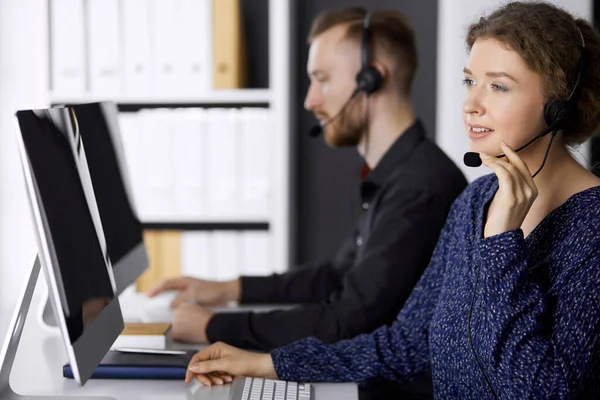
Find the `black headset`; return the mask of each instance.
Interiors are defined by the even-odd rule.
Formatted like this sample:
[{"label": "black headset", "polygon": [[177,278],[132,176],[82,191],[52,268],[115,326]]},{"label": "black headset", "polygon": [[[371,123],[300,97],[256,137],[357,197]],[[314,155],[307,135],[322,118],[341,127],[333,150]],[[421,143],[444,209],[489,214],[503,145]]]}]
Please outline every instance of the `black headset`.
[{"label": "black headset", "polygon": [[580,91],[580,82],[585,70],[587,59],[587,55],[584,37],[580,29],[576,26],[578,32],[581,38],[580,55],[578,66],[578,74],[575,83],[567,100],[548,100],[544,106],[544,119],[546,124],[550,127],[562,127],[567,120],[577,111],[577,98]]},{"label": "black headset", "polygon": [[370,24],[371,14],[370,12],[366,12],[363,22],[363,26],[361,42],[361,69],[356,77],[357,91],[363,91],[368,95],[378,90],[381,86],[383,79],[379,71],[375,67],[370,64]]}]

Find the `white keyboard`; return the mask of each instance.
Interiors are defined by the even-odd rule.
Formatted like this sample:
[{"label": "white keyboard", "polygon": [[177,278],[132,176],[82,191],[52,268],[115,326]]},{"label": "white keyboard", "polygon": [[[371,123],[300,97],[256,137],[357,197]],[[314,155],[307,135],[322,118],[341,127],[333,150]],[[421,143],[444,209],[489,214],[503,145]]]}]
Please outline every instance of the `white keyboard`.
[{"label": "white keyboard", "polygon": [[313,400],[313,390],[310,384],[258,378],[248,378],[240,377],[233,380],[230,396],[230,400]]}]

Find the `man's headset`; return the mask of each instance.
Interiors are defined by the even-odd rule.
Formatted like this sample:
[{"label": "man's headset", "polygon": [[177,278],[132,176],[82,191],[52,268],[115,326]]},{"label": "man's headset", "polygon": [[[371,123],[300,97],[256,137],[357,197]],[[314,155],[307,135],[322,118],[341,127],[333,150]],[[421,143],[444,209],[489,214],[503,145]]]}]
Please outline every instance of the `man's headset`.
[{"label": "man's headset", "polygon": [[[543,117],[548,128],[544,130],[524,145],[514,150],[517,152],[525,148],[538,139],[552,132],[552,138],[546,151],[542,165],[533,176],[534,177],[541,171],[546,161],[554,137],[558,130],[565,127],[565,125],[570,118],[577,113],[577,100],[580,92],[581,80],[585,72],[587,60],[587,51],[584,38],[580,29],[576,26],[581,39],[580,50],[580,56],[578,64],[578,72],[576,80],[570,94],[566,100],[554,99],[549,100],[545,103]],[[482,163],[479,153],[474,152],[466,152],[463,160],[465,165],[471,167],[479,167]],[[505,156],[503,153],[495,157],[500,158]]]},{"label": "man's headset", "polygon": [[371,65],[370,54],[370,26],[371,12],[366,12],[363,22],[363,27],[361,41],[361,69],[356,76],[356,88],[348,99],[341,108],[335,115],[324,122],[311,128],[309,132],[311,137],[316,137],[322,134],[324,128],[338,118],[356,95],[361,92],[365,92],[367,96],[376,91],[380,88],[383,80],[382,75],[375,67]]}]

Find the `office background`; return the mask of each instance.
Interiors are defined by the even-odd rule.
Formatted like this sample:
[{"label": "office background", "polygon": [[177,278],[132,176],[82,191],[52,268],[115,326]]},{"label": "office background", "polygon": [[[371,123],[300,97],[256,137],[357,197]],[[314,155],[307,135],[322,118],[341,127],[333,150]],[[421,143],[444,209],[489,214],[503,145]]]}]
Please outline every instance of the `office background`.
[{"label": "office background", "polygon": [[[417,2],[408,0],[240,0],[245,38],[249,52],[246,65],[247,79],[243,91],[225,91],[226,95],[210,93],[204,97],[193,93],[182,96],[154,94],[146,103],[143,95],[116,96],[124,112],[136,112],[142,109],[182,106],[211,109],[225,106],[269,110],[274,127],[271,132],[274,145],[268,150],[278,174],[270,183],[275,207],[262,217],[221,218],[216,226],[227,227],[220,243],[231,241],[231,232],[260,232],[269,234],[268,254],[277,253],[272,259],[271,271],[281,270],[302,262],[331,256],[351,228],[355,217],[355,198],[361,161],[354,149],[334,150],[327,148],[321,139],[309,139],[307,131],[315,122],[314,117],[301,109],[308,84],[305,67],[308,46],[305,39],[313,17],[320,11],[333,7],[361,4],[372,9],[395,8],[408,13],[415,27],[420,63],[413,89],[415,110],[424,123],[429,135],[460,165],[463,153],[468,146],[462,127],[460,106],[464,91],[461,84],[462,68],[466,60],[464,33],[467,24],[483,11],[498,6],[499,0],[425,0]],[[93,101],[111,96],[66,96],[62,98],[52,91],[50,23],[50,8],[48,0],[0,0],[0,308],[8,308],[13,304],[29,272],[36,248],[18,155],[16,151],[12,116],[17,109],[42,108],[64,101]],[[551,0],[586,19],[598,18],[600,0]],[[582,161],[589,165],[600,161],[598,146],[587,144],[580,149]],[[197,218],[186,233],[203,234],[207,219]],[[487,171],[463,168],[470,181]]]}]

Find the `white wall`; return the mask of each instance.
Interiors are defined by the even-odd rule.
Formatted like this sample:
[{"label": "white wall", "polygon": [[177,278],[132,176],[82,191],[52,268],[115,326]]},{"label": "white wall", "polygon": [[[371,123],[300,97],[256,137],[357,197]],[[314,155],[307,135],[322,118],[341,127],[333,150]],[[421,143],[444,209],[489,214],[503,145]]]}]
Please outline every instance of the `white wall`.
[{"label": "white wall", "polygon": [[[502,0],[439,0],[438,20],[437,103],[436,142],[462,169],[469,181],[491,172],[487,167],[472,168],[466,167],[462,162],[464,153],[469,150],[469,143],[462,123],[462,104],[466,88],[462,84],[462,71],[467,61],[467,55],[465,37],[468,25],[474,22],[483,14],[498,7],[506,2]],[[559,6],[581,17],[592,20],[592,0],[551,0],[550,2]],[[578,150],[581,162],[590,163],[589,146],[585,145]]]},{"label": "white wall", "polygon": [[47,69],[47,21],[46,0],[0,0],[0,240],[0,308],[5,309],[14,305],[29,275],[31,264],[37,248],[35,243],[19,158],[14,137],[15,133],[13,115],[16,110],[26,108],[47,107],[48,76]]}]

